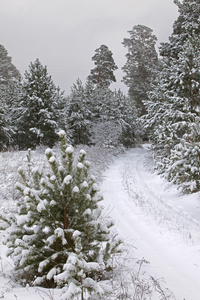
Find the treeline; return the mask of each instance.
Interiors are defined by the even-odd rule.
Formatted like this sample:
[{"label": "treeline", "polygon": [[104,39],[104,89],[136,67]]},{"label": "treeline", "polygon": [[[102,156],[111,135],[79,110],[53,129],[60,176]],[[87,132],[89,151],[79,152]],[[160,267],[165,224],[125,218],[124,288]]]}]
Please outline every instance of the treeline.
[{"label": "treeline", "polygon": [[93,58],[96,66],[88,77],[84,86],[79,78],[71,88],[71,93],[67,96],[57,87],[56,87],[47,71],[47,67],[42,65],[39,59],[29,65],[29,69],[25,72],[23,81],[15,66],[12,63],[5,48],[1,45],[0,54],[2,57],[2,61],[0,89],[1,104],[0,127],[1,133],[0,146],[0,150],[6,150],[12,147],[20,150],[30,148],[34,148],[39,145],[53,146],[57,142],[59,130],[64,129],[67,133],[68,138],[72,144],[85,144],[89,145],[99,143],[114,145],[122,144],[129,147],[135,144],[137,131],[136,128],[136,110],[129,97],[125,97],[121,91],[113,91],[109,88],[110,84],[116,80],[113,72],[117,68],[112,56],[112,52],[103,44],[96,52]]},{"label": "treeline", "polygon": [[125,38],[122,44],[127,48],[126,62],[123,67],[124,75],[122,81],[128,86],[128,97],[120,91],[114,91],[110,90],[110,83],[117,81],[113,72],[118,68],[114,61],[112,53],[105,44],[96,49],[92,59],[95,66],[90,72],[84,85],[79,78],[72,87],[70,95],[66,96],[54,84],[47,72],[47,67],[42,65],[38,59],[29,65],[29,70],[25,72],[23,81],[3,46],[0,47],[0,95],[1,99],[0,112],[0,150],[5,150],[11,147],[22,149],[33,148],[41,144],[52,146],[57,142],[57,132],[61,129],[65,130],[69,139],[72,144],[100,144],[117,146],[121,144],[127,147],[131,147],[140,139],[149,140],[158,171],[170,181],[178,185],[186,192],[194,192],[199,191],[200,185],[200,125],[199,121],[200,113],[200,57],[199,50],[200,42],[199,38],[200,28],[200,5],[199,0],[174,0],[179,10],[179,15],[173,26],[173,31],[167,43],[161,43],[159,50],[159,57],[155,47],[158,40],[151,29],[143,25],[136,25],[129,32],[129,38]]},{"label": "treeline", "polygon": [[132,147],[142,135],[137,118],[145,112],[142,100],[146,98],[152,82],[159,67],[159,61],[155,46],[157,39],[150,28],[142,25],[136,25],[130,32],[130,38],[125,38],[122,44],[128,48],[127,62],[123,68],[125,75],[123,79],[129,90],[127,97],[119,90],[112,91],[109,86],[116,81],[114,73],[118,68],[113,58],[113,54],[105,44],[96,49],[92,60],[95,66],[90,72],[84,85],[79,78],[71,88],[71,93],[67,96],[54,84],[47,70],[47,66],[43,66],[39,59],[30,63],[29,68],[25,72],[23,80],[13,64],[5,48],[1,46],[0,51],[1,63],[0,76],[2,80],[0,84],[1,109],[0,124],[1,135],[0,144],[0,150],[5,150],[11,148],[21,149],[34,148],[38,145],[46,145],[51,147],[57,142],[59,129],[64,129],[72,144],[103,144],[116,146],[120,144],[126,147]]}]

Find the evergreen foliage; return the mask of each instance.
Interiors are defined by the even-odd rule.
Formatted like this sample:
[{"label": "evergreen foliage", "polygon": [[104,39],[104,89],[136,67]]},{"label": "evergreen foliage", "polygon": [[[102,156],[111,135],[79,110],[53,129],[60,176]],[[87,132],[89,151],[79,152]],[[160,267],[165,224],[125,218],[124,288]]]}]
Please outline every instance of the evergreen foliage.
[{"label": "evergreen foliage", "polygon": [[73,147],[67,144],[65,132],[60,130],[60,157],[56,156],[51,149],[47,149],[45,153],[49,165],[43,171],[31,166],[31,161],[29,156],[28,173],[20,168],[19,172],[23,183],[17,183],[17,188],[22,196],[18,201],[17,212],[1,215],[6,231],[5,242],[8,248],[8,255],[12,257],[18,276],[24,279],[25,283],[33,284],[48,287],[58,287],[63,288],[62,300],[73,299],[78,295],[82,299],[104,299],[109,291],[107,279],[109,278],[112,267],[111,259],[112,255],[118,252],[121,241],[111,232],[112,220],[103,218],[100,203],[102,198],[95,180],[89,173],[89,163],[86,159],[86,154],[84,150],[80,150],[78,160],[74,160]]},{"label": "evergreen foliage", "polygon": [[100,145],[108,147],[117,147],[121,145],[128,147],[135,145],[139,135],[137,120],[137,111],[133,102],[129,98],[125,97],[121,91],[112,91],[107,87],[95,86],[89,79],[84,87],[80,80],[77,80],[76,84],[73,86],[68,107],[67,119],[68,129],[72,143],[75,144],[83,144],[92,145],[90,144]]},{"label": "evergreen foliage", "polygon": [[119,142],[124,146],[127,148],[132,147],[133,147],[138,143],[141,138],[143,134],[143,130],[141,126],[140,125],[138,118],[138,110],[137,110],[135,102],[129,97],[123,95],[120,90],[116,92],[115,93],[115,98],[116,96],[119,102],[120,114],[119,122],[121,127],[122,131],[119,138]]},{"label": "evergreen foliage", "polygon": [[91,113],[89,103],[89,98],[86,93],[85,88],[82,83],[80,79],[78,79],[71,89],[71,93],[69,97],[69,101],[67,109],[67,120],[69,135],[74,145],[79,144],[90,144],[91,136]]},{"label": "evergreen foliage", "polygon": [[152,147],[159,171],[165,175],[168,180],[176,184],[185,192],[194,192],[198,191],[200,186],[199,161],[199,145],[200,100],[199,77],[200,71],[199,36],[194,34],[190,35],[188,32],[188,37],[183,46],[181,51],[178,52],[177,57],[169,56],[164,59],[164,67],[159,80],[159,86],[157,85],[149,95],[150,100],[144,102],[148,113],[143,119],[147,128],[152,130],[152,134],[151,139],[152,143]]},{"label": "evergreen foliage", "polygon": [[10,135],[9,134],[9,130],[5,117],[5,112],[1,106],[0,113],[0,151],[8,149],[7,148],[9,143],[9,139]]},{"label": "evergreen foliage", "polygon": [[[137,117],[135,106],[130,108],[130,103],[127,97],[125,97],[121,91],[112,91],[107,87],[102,87],[98,85],[97,86],[88,79],[84,87],[82,83],[78,78],[77,83],[72,86],[67,112],[67,126],[70,137],[73,144],[101,145],[106,146],[112,146],[116,147],[123,143],[126,146],[130,146],[135,144],[136,140],[136,136],[135,132],[137,127],[136,121]],[[130,135],[129,139],[125,141],[127,135]],[[129,110],[130,114],[127,115]]]},{"label": "evergreen foliage", "polygon": [[13,143],[14,136],[13,111],[18,100],[19,94],[19,89],[21,77],[19,72],[13,64],[12,59],[8,54],[7,50],[0,44],[0,151],[8,149]]},{"label": "evergreen foliage", "polygon": [[20,149],[27,148],[34,148],[38,145],[43,144],[52,147],[57,140],[57,132],[64,121],[62,118],[62,109],[64,101],[63,93],[60,92],[59,88],[56,88],[51,78],[47,72],[47,67],[42,65],[38,58],[37,60],[29,65],[29,70],[25,72],[25,79],[22,86],[22,94],[20,104],[20,115],[17,121],[18,133],[17,139],[18,139]]},{"label": "evergreen foliage", "polygon": [[187,41],[190,36],[194,34],[198,36],[200,33],[200,25],[199,21],[200,9],[200,1],[198,0],[183,0],[182,2],[178,0],[174,0],[174,2],[177,6],[179,11],[179,15],[177,20],[174,22],[173,26],[173,30],[172,34],[169,38],[169,42],[167,43],[161,43],[160,51],[160,55],[168,57],[178,58],[178,53],[182,51],[186,41]]},{"label": "evergreen foliage", "polygon": [[[93,96],[93,101],[94,107],[99,108],[98,113],[94,119],[93,124],[93,139],[94,143],[100,145],[113,146],[117,147],[121,145],[128,147],[134,146],[138,140],[139,134],[137,118],[137,111],[134,103],[119,90],[114,92],[109,89],[95,89]],[[97,110],[94,111],[97,112]]]},{"label": "evergreen foliage", "polygon": [[97,49],[95,51],[95,55],[91,58],[94,62],[95,66],[95,68],[91,70],[89,77],[88,75],[88,80],[92,81],[95,85],[102,87],[109,87],[112,82],[116,82],[116,79],[114,75],[114,71],[118,69],[114,61],[112,52],[109,49],[106,45],[102,45]]},{"label": "evergreen foliage", "polygon": [[0,45],[0,86],[4,85],[6,86],[11,82],[16,81],[16,82],[20,81],[21,77],[20,73],[19,72],[12,62],[12,58],[9,56],[7,51],[3,45]]},{"label": "evergreen foliage", "polygon": [[129,90],[129,95],[133,101],[134,100],[136,105],[139,110],[139,114],[142,115],[146,112],[145,111],[142,101],[147,99],[147,92],[151,90],[151,84],[154,80],[156,76],[157,72],[160,67],[158,56],[156,51],[155,46],[157,39],[152,30],[146,26],[142,25],[135,25],[132,30],[127,32],[130,34],[130,38],[125,38],[122,44],[127,48],[128,52],[126,55],[127,61],[122,69],[126,74],[123,78],[123,82],[128,86]]}]

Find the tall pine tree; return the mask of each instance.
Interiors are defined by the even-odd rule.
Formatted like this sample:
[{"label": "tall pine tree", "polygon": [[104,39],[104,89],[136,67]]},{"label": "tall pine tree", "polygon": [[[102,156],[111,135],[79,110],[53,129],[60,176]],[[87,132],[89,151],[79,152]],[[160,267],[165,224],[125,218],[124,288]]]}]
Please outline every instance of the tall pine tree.
[{"label": "tall pine tree", "polygon": [[0,45],[0,151],[8,149],[9,146],[13,145],[15,125],[13,121],[13,112],[17,104],[19,96],[20,87],[20,83],[21,77],[19,72],[12,62],[12,58],[9,56],[7,51],[4,46]]},{"label": "tall pine tree", "polygon": [[147,92],[151,90],[151,85],[157,76],[157,72],[160,66],[158,56],[155,47],[157,39],[152,30],[146,26],[142,25],[135,25],[132,30],[128,31],[130,38],[125,38],[122,44],[127,48],[128,52],[126,55],[127,61],[122,69],[125,73],[125,76],[123,78],[123,82],[127,85],[129,89],[128,91],[129,95],[136,105],[139,110],[139,114],[142,115],[146,112],[145,111],[142,101],[147,99]]},{"label": "tall pine tree", "polygon": [[152,148],[154,152],[159,170],[165,174],[168,179],[178,185],[183,191],[190,192],[195,192],[199,190],[200,186],[199,174],[200,164],[199,156],[200,150],[200,138],[199,133],[200,111],[200,91],[199,87],[200,77],[200,60],[199,47],[200,43],[199,36],[194,33],[190,35],[188,32],[188,37],[183,46],[181,52],[179,48],[176,58],[175,56],[164,57],[164,67],[159,79],[159,83],[150,94],[150,100],[145,102],[148,113],[144,118],[148,128],[153,128],[152,135]]},{"label": "tall pine tree", "polygon": [[200,33],[200,25],[199,21],[200,9],[200,1],[198,0],[183,0],[182,2],[178,0],[174,0],[174,2],[177,6],[179,11],[179,15],[176,21],[174,22],[173,27],[173,31],[170,37],[169,38],[169,42],[167,43],[162,43],[160,49],[160,54],[163,56],[169,57],[178,58],[178,53],[183,50],[183,46],[190,36],[194,34],[198,36]]},{"label": "tall pine tree", "polygon": [[114,71],[118,69],[118,68],[114,61],[112,52],[109,49],[106,45],[102,45],[97,49],[95,50],[95,54],[92,58],[93,62],[94,60],[95,68],[90,71],[91,74],[87,78],[94,83],[96,85],[100,87],[109,87],[112,82],[116,82],[116,77],[115,79]]}]

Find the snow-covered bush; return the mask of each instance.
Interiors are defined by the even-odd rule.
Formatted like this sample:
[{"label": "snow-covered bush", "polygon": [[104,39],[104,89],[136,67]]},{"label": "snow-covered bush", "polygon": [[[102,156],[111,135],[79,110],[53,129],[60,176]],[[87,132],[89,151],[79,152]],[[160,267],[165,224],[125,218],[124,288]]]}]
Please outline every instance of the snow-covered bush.
[{"label": "snow-covered bush", "polygon": [[60,130],[60,157],[56,156],[50,148],[45,152],[49,167],[42,170],[29,164],[30,173],[26,173],[22,168],[18,169],[22,179],[22,183],[17,183],[17,189],[21,192],[16,213],[1,215],[6,230],[5,243],[8,248],[8,256],[12,257],[17,275],[27,283],[47,287],[63,287],[63,299],[74,299],[75,296],[79,296],[83,299],[102,299],[110,290],[107,281],[112,270],[111,257],[120,250],[121,241],[112,233],[111,228],[113,224],[111,220],[102,218],[102,210],[99,204],[102,198],[94,178],[89,173],[90,164],[85,158],[87,153],[81,149],[77,160],[75,160],[73,147],[67,144],[65,132]]}]

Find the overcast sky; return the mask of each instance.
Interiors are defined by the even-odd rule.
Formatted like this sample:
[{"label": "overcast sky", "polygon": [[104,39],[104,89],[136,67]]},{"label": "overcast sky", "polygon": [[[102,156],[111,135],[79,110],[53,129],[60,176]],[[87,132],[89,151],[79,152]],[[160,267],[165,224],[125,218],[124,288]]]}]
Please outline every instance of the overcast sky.
[{"label": "overcast sky", "polygon": [[103,44],[107,45],[113,54],[113,57],[119,69],[115,73],[118,83],[113,86],[126,91],[126,90],[121,82],[123,74],[120,68],[125,64],[126,60],[125,55],[127,51],[122,44],[123,39],[129,37],[128,31],[138,24],[145,25],[151,28],[158,39],[159,43],[168,41],[168,38],[172,31],[172,26],[178,15],[177,7],[172,0],[0,0],[0,42],[7,50],[14,64],[23,75],[29,64],[39,58],[42,64],[47,65],[48,73],[52,76],[53,82],[68,94],[73,83],[79,78],[84,82],[94,65],[91,59],[97,49]]}]

